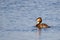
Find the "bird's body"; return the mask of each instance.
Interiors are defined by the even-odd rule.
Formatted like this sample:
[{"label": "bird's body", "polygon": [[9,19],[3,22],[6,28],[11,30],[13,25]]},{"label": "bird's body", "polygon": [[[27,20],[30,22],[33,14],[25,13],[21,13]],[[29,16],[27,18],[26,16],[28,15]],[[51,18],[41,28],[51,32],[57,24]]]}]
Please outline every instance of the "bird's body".
[{"label": "bird's body", "polygon": [[44,23],[42,23],[42,18],[40,17],[36,19],[37,21],[36,27],[39,29],[46,28],[48,28],[48,25]]},{"label": "bird's body", "polygon": [[43,23],[41,24],[37,24],[36,27],[40,29],[44,28],[48,28],[48,25]]}]

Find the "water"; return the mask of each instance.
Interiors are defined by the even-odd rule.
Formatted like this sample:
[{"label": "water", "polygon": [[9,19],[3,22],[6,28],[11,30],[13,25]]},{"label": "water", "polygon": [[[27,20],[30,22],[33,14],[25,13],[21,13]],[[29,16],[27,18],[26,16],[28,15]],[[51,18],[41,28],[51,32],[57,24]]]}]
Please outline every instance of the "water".
[{"label": "water", "polygon": [[[60,40],[60,0],[0,0],[0,40]],[[43,23],[45,23],[49,25],[50,27],[51,25],[51,28],[39,30],[35,27],[36,22],[36,18],[38,17],[42,17],[43,21]]]}]

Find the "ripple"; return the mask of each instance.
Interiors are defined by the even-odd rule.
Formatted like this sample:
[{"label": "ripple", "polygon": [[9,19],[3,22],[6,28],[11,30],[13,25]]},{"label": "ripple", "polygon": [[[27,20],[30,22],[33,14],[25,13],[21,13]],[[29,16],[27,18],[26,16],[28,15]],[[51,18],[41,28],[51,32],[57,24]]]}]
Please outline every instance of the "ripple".
[{"label": "ripple", "polygon": [[[0,31],[14,31],[25,32],[30,32],[28,31],[33,32],[37,31],[37,28],[35,27],[33,27],[29,29],[5,29],[1,28],[3,29],[0,28]],[[46,32],[60,32],[60,28],[59,25],[57,29],[57,26],[51,26],[51,28],[44,29],[46,28],[41,29],[41,31]]]}]

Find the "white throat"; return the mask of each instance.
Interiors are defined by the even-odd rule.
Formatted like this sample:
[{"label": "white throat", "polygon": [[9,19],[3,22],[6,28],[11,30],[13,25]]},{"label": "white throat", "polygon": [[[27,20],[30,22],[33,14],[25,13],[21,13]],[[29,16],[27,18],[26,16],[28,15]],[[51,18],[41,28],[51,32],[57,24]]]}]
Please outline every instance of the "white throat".
[{"label": "white throat", "polygon": [[36,23],[39,24],[39,22]]}]

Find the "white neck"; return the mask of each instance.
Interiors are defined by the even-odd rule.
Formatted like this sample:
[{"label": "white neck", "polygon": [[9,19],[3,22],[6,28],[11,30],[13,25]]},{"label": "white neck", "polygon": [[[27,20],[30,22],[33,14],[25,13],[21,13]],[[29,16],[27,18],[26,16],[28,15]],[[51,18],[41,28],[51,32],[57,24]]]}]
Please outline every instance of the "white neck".
[{"label": "white neck", "polygon": [[36,23],[39,24],[39,22]]}]

